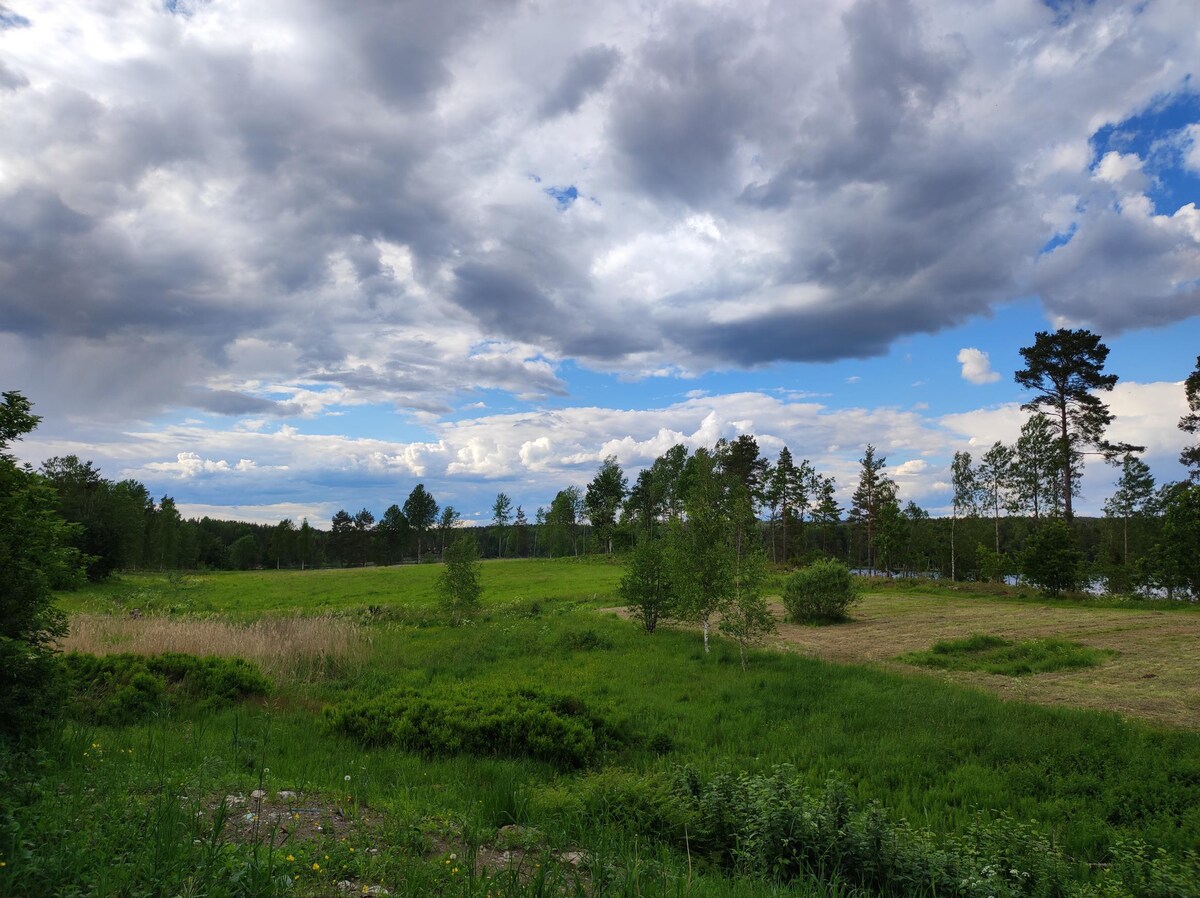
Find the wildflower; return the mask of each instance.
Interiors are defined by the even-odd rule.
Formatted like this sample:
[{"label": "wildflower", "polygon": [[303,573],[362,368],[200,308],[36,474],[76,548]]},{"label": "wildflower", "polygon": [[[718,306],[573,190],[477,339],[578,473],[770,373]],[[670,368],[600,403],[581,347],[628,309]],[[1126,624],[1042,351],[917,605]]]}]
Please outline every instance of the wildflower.
[{"label": "wildflower", "polygon": [[459,868],[457,866],[453,867],[451,871],[452,875],[457,873]]},{"label": "wildflower", "polygon": [[350,853],[355,853],[355,849],[354,847],[350,847],[349,850]]},{"label": "wildflower", "polygon": [[315,872],[319,872],[321,868],[320,867],[319,863],[314,862],[312,865],[312,870]]},{"label": "wildflower", "polygon": [[7,866],[7,863],[4,861],[0,861],[0,868]]},{"label": "wildflower", "polygon": [[344,776],[344,781],[348,783],[351,779],[351,775],[348,774]]},{"label": "wildflower", "polygon": [[295,858],[293,854],[289,854],[286,859],[289,862],[295,862]]}]

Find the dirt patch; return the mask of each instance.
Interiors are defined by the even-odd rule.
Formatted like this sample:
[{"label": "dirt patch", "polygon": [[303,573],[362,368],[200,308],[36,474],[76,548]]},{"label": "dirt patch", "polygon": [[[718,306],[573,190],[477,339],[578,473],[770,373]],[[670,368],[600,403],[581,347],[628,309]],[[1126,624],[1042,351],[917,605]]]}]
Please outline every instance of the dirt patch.
[{"label": "dirt patch", "polygon": [[[869,594],[851,610],[853,619],[849,623],[817,627],[787,623],[781,602],[771,603],[780,631],[770,643],[778,648],[840,663],[870,663],[906,674],[935,677],[950,682],[981,687],[1009,698],[1038,703],[1068,705],[1106,710],[1174,727],[1200,730],[1200,614],[1134,609],[1113,609],[1047,605],[969,597]],[[926,649],[939,641],[965,638],[976,633],[1000,636],[1017,642],[1054,636],[1117,652],[1116,656],[1096,667],[1012,678],[976,672],[927,672],[894,660],[903,653]]]}]

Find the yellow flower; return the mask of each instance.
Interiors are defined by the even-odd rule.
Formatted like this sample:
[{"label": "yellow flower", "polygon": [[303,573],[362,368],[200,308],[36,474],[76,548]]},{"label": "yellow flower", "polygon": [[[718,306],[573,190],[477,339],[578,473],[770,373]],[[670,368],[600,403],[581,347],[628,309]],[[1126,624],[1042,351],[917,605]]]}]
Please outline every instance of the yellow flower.
[{"label": "yellow flower", "polygon": [[319,863],[314,862],[312,865],[312,870],[318,872],[320,871],[320,867]]},{"label": "yellow flower", "polygon": [[290,854],[286,858],[288,862],[293,862],[296,860],[295,859],[294,855]]},{"label": "yellow flower", "polygon": [[350,847],[349,850],[350,853],[354,853],[355,852],[355,848],[354,847]]},{"label": "yellow flower", "polygon": [[458,867],[453,867],[451,871],[452,874],[457,874],[458,870]]}]

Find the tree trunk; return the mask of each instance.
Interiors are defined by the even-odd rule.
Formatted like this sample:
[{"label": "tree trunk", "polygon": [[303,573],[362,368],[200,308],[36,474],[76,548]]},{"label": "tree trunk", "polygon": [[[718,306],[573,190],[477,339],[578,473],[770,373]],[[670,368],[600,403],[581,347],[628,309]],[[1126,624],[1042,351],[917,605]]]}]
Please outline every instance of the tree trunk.
[{"label": "tree trunk", "polygon": [[704,652],[707,656],[709,652],[709,616],[704,616],[702,623]]},{"label": "tree trunk", "polygon": [[951,548],[951,578],[952,582],[956,582],[956,527],[957,519],[956,515],[952,515]]}]

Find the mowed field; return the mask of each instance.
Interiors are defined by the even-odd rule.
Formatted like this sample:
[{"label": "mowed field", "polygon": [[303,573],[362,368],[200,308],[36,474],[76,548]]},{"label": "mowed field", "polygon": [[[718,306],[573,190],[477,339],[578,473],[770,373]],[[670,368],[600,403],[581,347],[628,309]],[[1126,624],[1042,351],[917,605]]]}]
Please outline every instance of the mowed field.
[{"label": "mowed field", "polygon": [[777,603],[774,609],[780,621],[778,646],[839,663],[876,663],[894,670],[914,671],[911,665],[895,660],[901,654],[930,648],[934,643],[986,633],[1019,642],[1056,636],[1118,654],[1096,667],[1013,677],[966,671],[921,671],[920,675],[985,688],[1006,697],[1026,701],[1102,709],[1176,727],[1200,729],[1200,615],[1187,608],[1171,611],[1153,609],[1096,607],[1063,601],[1029,602],[986,597],[873,592],[852,610],[853,621],[835,626],[813,627],[784,622],[784,609]]}]

